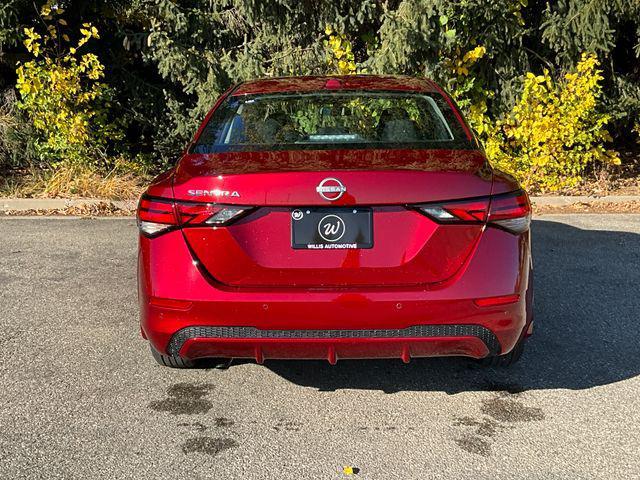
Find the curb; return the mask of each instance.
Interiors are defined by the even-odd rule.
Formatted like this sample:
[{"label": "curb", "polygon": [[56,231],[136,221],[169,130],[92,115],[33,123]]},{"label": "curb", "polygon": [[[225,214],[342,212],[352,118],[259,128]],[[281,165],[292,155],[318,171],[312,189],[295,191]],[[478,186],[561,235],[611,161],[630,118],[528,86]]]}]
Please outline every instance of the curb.
[{"label": "curb", "polygon": [[0,211],[5,212],[9,211],[16,212],[27,212],[33,210],[63,210],[72,207],[79,207],[106,204],[122,210],[135,210],[137,204],[137,200],[111,200],[86,198],[68,199],[50,199],[28,198],[0,198]]},{"label": "curb", "polygon": [[[28,212],[34,210],[63,210],[68,208],[106,204],[121,210],[136,210],[137,200],[112,200],[88,198],[60,199],[18,198],[0,198],[0,212]],[[612,195],[599,197],[593,196],[534,196],[529,198],[534,206],[563,207],[578,204],[621,204],[631,202],[640,202],[640,195]]]},{"label": "curb", "polygon": [[640,195],[612,195],[608,196],[534,196],[530,198],[531,202],[534,206],[543,206],[560,207],[578,204],[621,204],[631,202],[640,202]]}]

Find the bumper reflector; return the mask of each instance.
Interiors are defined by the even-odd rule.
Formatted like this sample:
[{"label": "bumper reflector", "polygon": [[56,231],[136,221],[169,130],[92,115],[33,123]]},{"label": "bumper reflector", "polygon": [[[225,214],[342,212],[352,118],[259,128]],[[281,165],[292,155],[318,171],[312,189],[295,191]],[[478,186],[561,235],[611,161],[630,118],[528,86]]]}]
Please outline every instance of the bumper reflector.
[{"label": "bumper reflector", "polygon": [[518,294],[511,295],[491,297],[476,299],[475,298],[474,302],[477,306],[482,307],[486,307],[502,305],[514,303],[518,301],[521,295]]},{"label": "bumper reflector", "polygon": [[170,299],[164,298],[152,297],[149,301],[150,305],[162,308],[183,311],[187,310],[192,307],[192,302],[183,300]]}]

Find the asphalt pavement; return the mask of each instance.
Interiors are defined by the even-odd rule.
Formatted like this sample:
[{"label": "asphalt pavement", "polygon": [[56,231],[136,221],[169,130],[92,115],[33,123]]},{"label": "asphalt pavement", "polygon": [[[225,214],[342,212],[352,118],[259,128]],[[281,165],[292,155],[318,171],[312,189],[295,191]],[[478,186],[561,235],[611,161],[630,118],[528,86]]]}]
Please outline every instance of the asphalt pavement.
[{"label": "asphalt pavement", "polygon": [[271,361],[262,366],[249,362],[235,363],[227,370],[173,370],[155,365],[139,333],[136,299],[136,229],[133,219],[0,218],[0,478],[5,479],[295,479],[343,479],[345,466],[354,467],[353,479],[522,479],[640,479],[640,215],[550,215],[537,218],[532,225],[536,290],[536,330],[519,365],[507,370],[483,369],[464,359],[423,359],[405,365],[398,361],[343,361],[332,367],[327,362]]}]

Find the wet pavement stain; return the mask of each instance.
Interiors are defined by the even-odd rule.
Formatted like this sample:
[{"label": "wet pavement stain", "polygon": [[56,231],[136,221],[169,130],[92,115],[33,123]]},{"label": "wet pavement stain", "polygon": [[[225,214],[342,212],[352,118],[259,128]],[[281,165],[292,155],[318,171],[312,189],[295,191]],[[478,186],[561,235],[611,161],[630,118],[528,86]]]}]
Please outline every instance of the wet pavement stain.
[{"label": "wet pavement stain", "polygon": [[277,431],[282,431],[280,430],[297,432],[301,430],[303,424],[299,422],[293,421],[280,420],[277,424],[273,426],[273,429]]},{"label": "wet pavement stain", "polygon": [[478,437],[474,436],[467,436],[462,438],[454,440],[459,447],[468,452],[486,457],[490,456],[491,452],[491,448],[490,443]]},{"label": "wet pavement stain", "polygon": [[504,398],[496,398],[485,400],[481,408],[481,412],[500,422],[506,422],[510,423],[521,422],[540,421],[545,418],[543,412],[540,408],[532,407],[528,407],[515,400]]},{"label": "wet pavement stain", "polygon": [[471,417],[462,417],[457,419],[456,426],[460,426],[475,427],[477,435],[488,437],[493,437],[497,433],[500,428],[503,428],[499,423],[491,419],[476,420]]},{"label": "wet pavement stain", "polygon": [[223,417],[218,417],[214,420],[216,428],[217,427],[226,428],[233,426],[235,422],[233,420]]},{"label": "wet pavement stain", "polygon": [[[223,417],[216,417],[213,421],[213,425],[218,428],[227,428],[231,427],[236,424],[233,420]],[[211,428],[201,422],[192,422],[190,423],[186,422],[183,423],[178,423],[178,426],[183,427],[191,428],[199,432],[203,432]]]},{"label": "wet pavement stain", "polygon": [[166,391],[169,398],[157,401],[154,401],[149,404],[149,408],[159,412],[167,412],[176,415],[191,415],[207,413],[212,407],[212,403],[204,398],[211,392],[213,386],[209,384],[180,383],[172,386]]},{"label": "wet pavement stain", "polygon": [[211,456],[215,456],[224,451],[233,448],[240,446],[235,440],[227,438],[217,438],[202,436],[199,437],[189,438],[182,445],[182,450],[184,454],[195,453],[203,453]]},{"label": "wet pavement stain", "polygon": [[466,416],[457,418],[455,422],[455,426],[475,428],[475,432],[455,439],[456,444],[462,449],[470,453],[485,456],[491,455],[491,444],[489,440],[497,436],[500,431],[513,428],[515,423],[538,421],[544,420],[545,416],[541,408],[529,407],[511,397],[518,397],[521,392],[514,388],[511,392],[503,391],[493,398],[483,400],[480,410],[484,414],[482,418],[478,419]]}]

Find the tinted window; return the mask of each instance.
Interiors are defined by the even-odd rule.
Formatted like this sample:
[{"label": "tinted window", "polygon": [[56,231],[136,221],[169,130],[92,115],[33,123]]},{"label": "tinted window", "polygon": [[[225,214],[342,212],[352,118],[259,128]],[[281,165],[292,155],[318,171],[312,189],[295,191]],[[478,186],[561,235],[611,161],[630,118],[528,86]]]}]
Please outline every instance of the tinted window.
[{"label": "tinted window", "polygon": [[215,111],[192,150],[196,153],[212,153],[221,151],[308,148],[322,149],[355,147],[360,148],[454,148],[456,143],[467,143],[465,135],[449,106],[440,95],[360,92],[346,93],[327,92],[307,94],[279,94],[230,97]]}]

